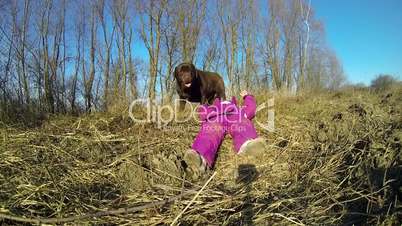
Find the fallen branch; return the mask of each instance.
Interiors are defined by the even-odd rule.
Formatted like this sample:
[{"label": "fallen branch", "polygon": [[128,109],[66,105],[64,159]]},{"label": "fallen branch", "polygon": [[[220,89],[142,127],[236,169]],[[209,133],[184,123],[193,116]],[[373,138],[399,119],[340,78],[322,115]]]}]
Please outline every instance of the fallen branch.
[{"label": "fallen branch", "polygon": [[19,216],[14,216],[6,214],[0,213],[0,219],[6,219],[21,222],[39,224],[51,224],[71,222],[85,219],[106,216],[123,214],[132,213],[159,206],[172,202],[185,196],[196,192],[192,190],[189,190],[179,195],[169,198],[165,200],[157,201],[149,203],[139,206],[128,208],[122,208],[111,210],[101,211],[89,214],[82,215],[63,218],[27,218]]}]

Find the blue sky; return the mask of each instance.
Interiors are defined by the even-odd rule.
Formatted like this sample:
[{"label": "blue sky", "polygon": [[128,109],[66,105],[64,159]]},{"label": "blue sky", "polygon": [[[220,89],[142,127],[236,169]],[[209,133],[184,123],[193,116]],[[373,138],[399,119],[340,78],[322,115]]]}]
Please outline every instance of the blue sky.
[{"label": "blue sky", "polygon": [[343,64],[345,72],[349,81],[353,83],[363,82],[367,84],[378,74],[385,73],[393,75],[402,80],[402,0],[312,0],[312,4],[317,18],[323,21],[325,25],[328,44],[334,49]]}]

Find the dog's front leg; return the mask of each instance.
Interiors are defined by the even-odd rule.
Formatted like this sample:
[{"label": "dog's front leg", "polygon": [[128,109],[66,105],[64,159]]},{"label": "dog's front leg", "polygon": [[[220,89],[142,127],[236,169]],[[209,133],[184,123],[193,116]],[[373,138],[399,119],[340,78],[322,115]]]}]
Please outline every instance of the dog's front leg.
[{"label": "dog's front leg", "polygon": [[200,104],[202,104],[200,105],[205,104],[205,97],[202,96],[201,99]]},{"label": "dog's front leg", "polygon": [[209,102],[207,98],[206,98],[204,94],[201,93],[201,104],[208,104]]}]

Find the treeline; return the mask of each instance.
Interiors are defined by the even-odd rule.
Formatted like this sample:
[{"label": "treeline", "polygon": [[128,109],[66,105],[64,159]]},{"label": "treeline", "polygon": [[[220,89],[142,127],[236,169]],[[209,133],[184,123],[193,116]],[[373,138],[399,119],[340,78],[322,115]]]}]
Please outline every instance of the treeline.
[{"label": "treeline", "polygon": [[142,96],[161,101],[170,101],[175,96],[173,74],[174,66],[183,61],[192,62],[200,69],[220,72],[224,77],[229,94],[237,93],[241,89],[281,91],[293,93],[321,89],[335,89],[340,86],[344,79],[342,67],[335,54],[326,44],[324,26],[316,17],[310,0],[276,0],[264,1],[242,0],[126,0],[113,1],[97,0],[92,1],[70,0],[1,0],[0,5],[0,99],[2,118],[20,112],[77,113],[94,110],[107,110],[118,104],[128,104],[130,100]]}]

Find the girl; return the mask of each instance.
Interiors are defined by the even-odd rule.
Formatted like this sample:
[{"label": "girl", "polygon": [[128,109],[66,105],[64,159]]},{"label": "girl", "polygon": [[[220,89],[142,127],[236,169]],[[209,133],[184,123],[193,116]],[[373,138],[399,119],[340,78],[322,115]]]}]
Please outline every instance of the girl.
[{"label": "girl", "polygon": [[243,105],[239,107],[234,96],[231,101],[221,101],[219,98],[215,99],[212,105],[201,105],[198,109],[198,114],[201,121],[201,128],[192,145],[192,148],[185,153],[184,160],[188,166],[188,169],[195,175],[205,172],[206,169],[213,167],[218,149],[226,134],[229,133],[233,140],[234,148],[237,154],[246,155],[257,156],[262,153],[265,147],[264,139],[258,137],[257,133],[251,120],[254,118],[256,111],[256,101],[254,97],[245,90],[240,93],[243,99]]}]

